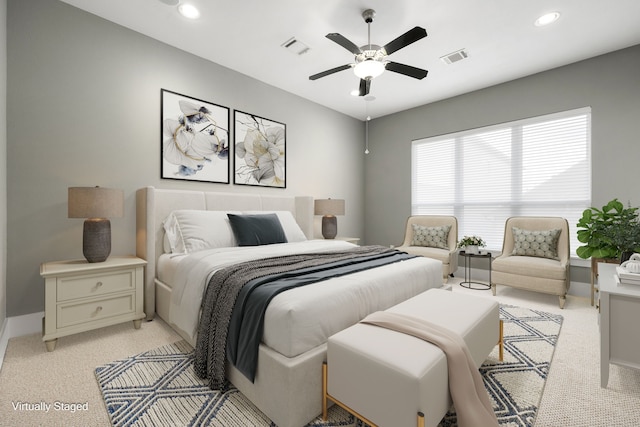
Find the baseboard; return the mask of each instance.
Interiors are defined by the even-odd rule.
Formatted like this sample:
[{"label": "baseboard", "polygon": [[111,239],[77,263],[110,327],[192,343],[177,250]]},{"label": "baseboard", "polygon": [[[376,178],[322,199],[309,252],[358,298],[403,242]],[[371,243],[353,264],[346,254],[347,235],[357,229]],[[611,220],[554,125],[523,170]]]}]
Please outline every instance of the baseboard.
[{"label": "baseboard", "polygon": [[4,356],[8,342],[8,336],[6,339],[5,336],[6,326],[9,320],[5,318],[0,328],[0,369],[1,369]]},{"label": "baseboard", "polygon": [[42,319],[44,315],[44,312],[38,312],[25,315],[10,317],[5,320],[0,335],[0,367],[1,369],[9,339],[16,337],[42,332]]},{"label": "baseboard", "polygon": [[[590,297],[590,283],[574,281],[571,281],[568,293],[570,295],[581,297]],[[473,280],[477,280],[487,282],[489,281],[489,274],[488,270],[477,268],[473,268],[473,270],[471,273]],[[459,266],[453,276],[464,279],[464,267]]]}]

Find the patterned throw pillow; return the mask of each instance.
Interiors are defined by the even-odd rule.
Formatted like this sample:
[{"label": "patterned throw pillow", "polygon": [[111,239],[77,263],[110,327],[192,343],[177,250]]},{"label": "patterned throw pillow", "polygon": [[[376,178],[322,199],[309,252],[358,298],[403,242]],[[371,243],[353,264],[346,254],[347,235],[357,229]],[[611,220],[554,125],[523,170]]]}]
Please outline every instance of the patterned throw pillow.
[{"label": "patterned throw pillow", "polygon": [[511,255],[540,257],[559,260],[557,246],[561,230],[557,229],[538,231],[525,230],[516,227],[512,227],[514,242],[514,249]]},{"label": "patterned throw pillow", "polygon": [[412,246],[419,246],[432,247],[444,249],[449,249],[448,244],[448,237],[451,226],[437,226],[429,227],[416,224],[412,224],[413,232],[413,237],[411,243]]}]

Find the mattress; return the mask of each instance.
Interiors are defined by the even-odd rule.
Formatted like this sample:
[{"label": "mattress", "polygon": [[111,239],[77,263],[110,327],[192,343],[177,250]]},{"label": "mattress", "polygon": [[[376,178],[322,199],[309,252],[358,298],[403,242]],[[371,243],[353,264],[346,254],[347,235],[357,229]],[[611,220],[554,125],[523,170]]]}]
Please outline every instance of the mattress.
[{"label": "mattress", "polygon": [[[426,290],[442,285],[442,263],[422,256],[388,265],[289,290],[276,296],[269,305],[265,313],[263,343],[286,357],[294,357],[326,342],[329,336],[356,323],[372,312],[386,309]],[[297,253],[309,253],[343,249],[355,246],[347,242],[331,240],[311,240],[302,242],[253,247],[238,247],[200,251],[193,254],[178,256],[163,255],[158,262],[158,278],[172,288],[172,298],[170,312],[170,322],[188,334],[193,341],[197,330],[200,305],[205,287],[214,272],[234,263],[260,258]]]},{"label": "mattress", "polygon": [[174,278],[178,264],[187,254],[162,254],[159,258],[157,262],[156,273],[157,279],[171,287],[171,285],[174,281]]}]

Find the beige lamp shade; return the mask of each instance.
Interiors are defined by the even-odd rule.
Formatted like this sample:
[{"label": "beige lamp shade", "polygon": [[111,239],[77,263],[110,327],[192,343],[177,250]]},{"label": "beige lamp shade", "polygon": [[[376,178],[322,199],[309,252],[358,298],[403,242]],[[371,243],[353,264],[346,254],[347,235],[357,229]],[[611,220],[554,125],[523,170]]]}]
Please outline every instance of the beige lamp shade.
[{"label": "beige lamp shade", "polygon": [[345,215],[345,201],[341,199],[317,199],[314,203],[314,211],[315,215]]},{"label": "beige lamp shade", "polygon": [[99,187],[70,187],[68,190],[68,218],[107,218],[122,217],[124,213],[124,190]]}]

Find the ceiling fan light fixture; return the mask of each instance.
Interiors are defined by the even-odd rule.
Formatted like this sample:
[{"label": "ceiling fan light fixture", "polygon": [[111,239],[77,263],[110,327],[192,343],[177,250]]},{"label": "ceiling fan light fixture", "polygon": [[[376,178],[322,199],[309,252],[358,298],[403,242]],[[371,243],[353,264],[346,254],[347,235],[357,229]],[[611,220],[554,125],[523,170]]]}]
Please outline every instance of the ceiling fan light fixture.
[{"label": "ceiling fan light fixture", "polygon": [[384,63],[371,59],[367,59],[355,65],[354,70],[354,74],[358,77],[362,79],[372,79],[379,76],[384,72],[385,68]]}]

